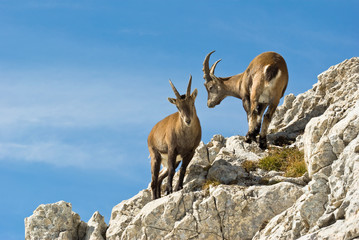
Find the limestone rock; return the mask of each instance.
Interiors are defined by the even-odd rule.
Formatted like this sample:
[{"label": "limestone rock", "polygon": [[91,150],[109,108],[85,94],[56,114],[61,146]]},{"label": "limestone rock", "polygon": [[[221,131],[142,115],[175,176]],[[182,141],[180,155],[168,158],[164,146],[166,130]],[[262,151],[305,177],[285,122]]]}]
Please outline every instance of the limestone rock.
[{"label": "limestone rock", "polygon": [[222,185],[210,188],[209,192],[201,191],[187,193],[180,191],[148,203],[138,214],[125,229],[120,239],[249,239],[268,221],[277,214],[291,206],[302,193],[301,188],[293,184],[287,183],[280,183],[272,186],[257,186],[249,188]]},{"label": "limestone rock", "polygon": [[[318,115],[314,107],[304,103],[316,101],[319,106],[326,106],[324,112],[313,118],[306,124],[303,139],[305,158],[311,180],[304,190],[304,194],[298,199],[294,205],[272,219],[264,229],[257,233],[254,239],[349,239],[359,237],[359,187],[359,155],[358,151],[359,141],[359,94],[358,90],[359,84],[359,58],[353,58],[330,68],[318,77],[319,81],[313,88],[300,96],[302,104],[293,100],[292,107],[281,113],[286,116],[282,122],[277,119],[279,125],[288,126],[280,129],[280,131],[287,131],[289,125],[295,126],[295,121],[289,122],[285,119],[294,119],[301,122],[299,112],[305,111],[307,115]],[[304,105],[309,108],[303,110]]]},{"label": "limestone rock", "polygon": [[109,223],[109,227],[106,233],[106,239],[113,240],[120,239],[122,233],[127,226],[143,207],[152,200],[152,196],[149,189],[145,189],[137,194],[137,195],[128,200],[123,201],[119,204],[114,207],[111,214],[111,218]]},{"label": "limestone rock", "polygon": [[330,105],[336,111],[340,112],[341,110],[346,111],[357,100],[358,84],[357,73],[358,75],[358,64],[359,58],[355,57],[345,61],[337,65],[330,67],[329,69],[318,76],[318,82],[312,86],[313,88],[304,93],[300,94],[296,97],[291,94],[285,97],[283,105],[278,107],[275,113],[269,128],[269,132],[273,133],[268,138],[273,142],[282,140],[287,141],[289,140],[294,141],[297,136],[303,133],[308,122],[313,118],[322,115]]},{"label": "limestone rock", "polygon": [[87,224],[88,225],[87,228],[86,234],[84,238],[84,240],[104,240],[106,239],[106,235],[107,225],[104,220],[104,217],[97,211],[96,211],[91,218]]},{"label": "limestone rock", "polygon": [[62,240],[83,239],[86,232],[87,224],[81,221],[79,215],[72,212],[72,205],[63,201],[59,201],[59,202],[51,204],[42,204],[34,211],[32,216],[25,218],[25,240],[35,240],[39,239],[48,240]]}]

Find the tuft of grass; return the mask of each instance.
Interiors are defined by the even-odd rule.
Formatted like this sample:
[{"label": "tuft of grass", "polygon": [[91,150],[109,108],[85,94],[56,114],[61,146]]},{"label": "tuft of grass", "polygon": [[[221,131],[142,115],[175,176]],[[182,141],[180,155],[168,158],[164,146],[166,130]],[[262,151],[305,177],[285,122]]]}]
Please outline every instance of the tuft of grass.
[{"label": "tuft of grass", "polygon": [[274,170],[277,171],[283,171],[285,177],[299,177],[303,175],[307,171],[306,166],[304,160],[304,153],[295,148],[285,148],[279,149],[269,149],[269,155],[259,160],[258,167],[268,171]]},{"label": "tuft of grass", "polygon": [[202,190],[209,190],[210,186],[216,186],[220,185],[220,182],[216,180],[212,180],[208,179],[207,180],[204,184],[203,183]]},{"label": "tuft of grass", "polygon": [[299,177],[305,174],[307,170],[306,167],[306,165],[303,158],[303,161],[298,162],[294,162],[290,164],[287,168],[284,176],[287,177]]},{"label": "tuft of grass", "polygon": [[245,160],[242,164],[242,166],[246,171],[247,172],[249,173],[251,171],[255,171],[257,167],[258,167],[256,162],[247,160]]}]

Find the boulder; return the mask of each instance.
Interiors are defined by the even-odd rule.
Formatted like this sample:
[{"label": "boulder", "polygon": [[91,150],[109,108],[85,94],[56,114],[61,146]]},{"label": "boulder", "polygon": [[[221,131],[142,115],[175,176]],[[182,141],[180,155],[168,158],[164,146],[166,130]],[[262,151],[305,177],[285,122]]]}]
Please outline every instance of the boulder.
[{"label": "boulder", "polygon": [[62,201],[51,204],[42,204],[34,211],[32,216],[25,218],[25,240],[36,240],[40,239],[45,240],[62,240],[83,239],[86,233],[87,224],[80,220],[80,216],[76,213],[72,212],[72,204]]}]

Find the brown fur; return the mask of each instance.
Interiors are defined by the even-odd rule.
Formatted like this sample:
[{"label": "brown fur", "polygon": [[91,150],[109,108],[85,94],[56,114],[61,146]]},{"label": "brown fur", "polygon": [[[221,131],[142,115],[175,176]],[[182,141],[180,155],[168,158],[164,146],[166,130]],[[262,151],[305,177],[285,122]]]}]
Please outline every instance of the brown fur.
[{"label": "brown fur", "polygon": [[[182,157],[182,162],[179,179],[175,189],[177,191],[183,188],[183,181],[187,166],[191,160],[201,139],[201,127],[194,104],[197,93],[197,89],[189,96],[190,91],[191,79],[190,79],[186,95],[180,96],[173,86],[177,99],[168,98],[170,102],[176,105],[179,111],[168,116],[156,124],[151,131],[148,137],[148,146],[151,158],[151,167],[152,177],[151,186],[153,199],[161,198],[161,184],[164,178],[168,176],[168,180],[166,188],[166,194],[172,193],[172,182],[175,170],[179,164],[176,160],[177,156]],[[159,172],[161,163],[169,167]],[[164,155],[167,155],[167,163],[162,163]]]},{"label": "brown fur", "polygon": [[[203,65],[204,79],[206,80],[205,84],[208,94],[207,106],[211,108],[220,104],[223,99],[228,96],[236,97],[242,99],[244,108],[247,114],[249,129],[245,140],[249,142],[256,140],[256,136],[260,133],[259,142],[262,149],[267,147],[266,135],[268,127],[279,102],[285,91],[288,81],[288,72],[286,63],[282,56],[274,52],[266,52],[259,55],[252,60],[246,70],[242,73],[229,77],[223,78],[214,76],[214,71],[218,61],[209,69],[209,58],[214,51],[206,56]],[[263,123],[261,127],[263,113],[268,106],[268,109],[263,119]]]}]

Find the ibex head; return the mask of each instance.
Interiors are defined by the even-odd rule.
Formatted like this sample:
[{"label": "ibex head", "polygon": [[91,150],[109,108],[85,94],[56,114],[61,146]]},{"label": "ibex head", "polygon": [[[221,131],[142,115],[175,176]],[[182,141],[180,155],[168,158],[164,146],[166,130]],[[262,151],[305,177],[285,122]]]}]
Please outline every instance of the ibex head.
[{"label": "ibex head", "polygon": [[209,68],[209,61],[210,55],[216,51],[211,51],[206,57],[203,63],[203,69],[205,82],[204,84],[208,93],[207,107],[212,108],[220,103],[226,96],[223,89],[223,81],[222,79],[215,76],[214,73],[215,69],[217,65],[221,60],[221,59],[217,61],[213,64],[211,68]]},{"label": "ibex head", "polygon": [[187,89],[187,93],[184,95],[180,95],[179,93],[171,81],[170,79],[169,81],[171,86],[176,96],[176,98],[168,98],[169,102],[175,105],[176,105],[177,108],[181,118],[185,124],[186,126],[190,126],[193,119],[196,115],[196,111],[194,103],[198,92],[197,88],[191,93],[191,88],[192,76],[190,76],[190,77]]}]

